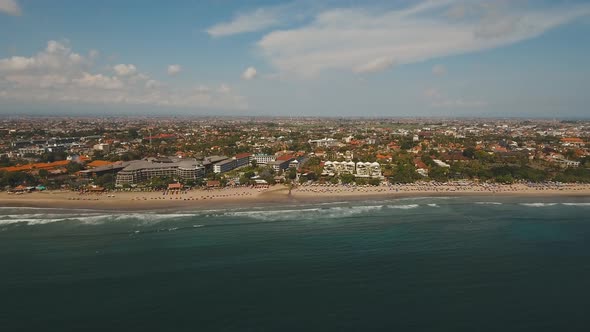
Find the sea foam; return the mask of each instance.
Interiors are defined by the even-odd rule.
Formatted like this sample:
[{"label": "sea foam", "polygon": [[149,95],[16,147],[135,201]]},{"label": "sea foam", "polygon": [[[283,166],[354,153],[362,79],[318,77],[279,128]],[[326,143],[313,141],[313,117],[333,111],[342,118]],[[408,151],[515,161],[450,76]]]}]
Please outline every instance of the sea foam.
[{"label": "sea foam", "polygon": [[405,210],[417,208],[420,206],[417,204],[407,204],[405,205],[388,205],[387,208],[394,209],[401,209]]},{"label": "sea foam", "polygon": [[40,225],[61,222],[72,222],[89,225],[96,225],[103,224],[107,222],[122,222],[131,221],[138,222],[142,225],[146,225],[155,224],[162,221],[184,218],[196,216],[198,214],[167,214],[145,213],[102,214],[44,214],[40,213],[38,214],[29,214],[15,215],[15,214],[0,216],[0,225],[8,225],[13,224]]},{"label": "sea foam", "polygon": [[581,203],[562,203],[563,205],[568,206],[590,206],[590,203],[585,203],[579,202]]},{"label": "sea foam", "polygon": [[546,203],[539,202],[535,203],[520,203],[520,205],[530,207],[547,207],[557,205],[557,203]]}]

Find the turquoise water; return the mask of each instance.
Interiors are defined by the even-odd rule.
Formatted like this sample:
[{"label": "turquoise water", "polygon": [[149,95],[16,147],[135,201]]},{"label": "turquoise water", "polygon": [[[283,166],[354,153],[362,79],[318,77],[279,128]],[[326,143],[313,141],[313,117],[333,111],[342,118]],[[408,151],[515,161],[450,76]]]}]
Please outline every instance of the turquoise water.
[{"label": "turquoise water", "polygon": [[503,198],[481,197],[403,199],[347,203],[307,204],[204,211],[120,213],[111,212],[0,208],[0,331],[587,331],[590,324],[590,198]]}]

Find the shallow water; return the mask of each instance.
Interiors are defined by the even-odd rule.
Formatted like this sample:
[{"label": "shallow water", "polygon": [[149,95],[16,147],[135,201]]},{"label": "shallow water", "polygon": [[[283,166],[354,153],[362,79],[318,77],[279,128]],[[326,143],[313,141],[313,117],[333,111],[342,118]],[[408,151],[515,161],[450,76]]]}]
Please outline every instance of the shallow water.
[{"label": "shallow water", "polygon": [[477,197],[471,198],[429,197],[347,203],[343,202],[175,212],[119,212],[0,208],[0,321],[3,331],[111,331],[393,331],[526,331],[587,330],[590,287],[590,198],[551,198]]}]

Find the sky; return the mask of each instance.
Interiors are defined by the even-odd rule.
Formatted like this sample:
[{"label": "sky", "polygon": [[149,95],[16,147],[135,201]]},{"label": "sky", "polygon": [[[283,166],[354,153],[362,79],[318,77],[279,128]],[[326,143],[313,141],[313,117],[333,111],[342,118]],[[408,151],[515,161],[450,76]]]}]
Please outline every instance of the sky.
[{"label": "sky", "polygon": [[590,118],[590,1],[562,0],[341,0],[250,1],[228,0],[173,1],[127,0],[80,1],[76,0],[0,0],[0,115],[85,115],[94,116],[127,115],[340,116],[392,117],[507,117]]}]

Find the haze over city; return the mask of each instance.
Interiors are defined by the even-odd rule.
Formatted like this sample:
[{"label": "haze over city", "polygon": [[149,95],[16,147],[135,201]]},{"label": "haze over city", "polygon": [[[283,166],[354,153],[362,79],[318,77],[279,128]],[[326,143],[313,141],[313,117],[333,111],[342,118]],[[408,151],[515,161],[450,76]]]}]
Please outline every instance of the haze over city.
[{"label": "haze over city", "polygon": [[589,117],[590,51],[590,3],[583,1],[481,1],[455,0],[427,1],[270,1],[51,1],[0,0],[0,104],[0,115],[163,115],[376,116],[437,116],[585,118]]},{"label": "haze over city", "polygon": [[590,0],[0,0],[0,294],[2,331],[188,331],[278,331],[282,332],[413,331],[493,332],[588,331],[590,283]]}]

